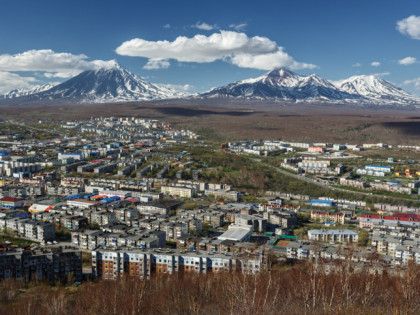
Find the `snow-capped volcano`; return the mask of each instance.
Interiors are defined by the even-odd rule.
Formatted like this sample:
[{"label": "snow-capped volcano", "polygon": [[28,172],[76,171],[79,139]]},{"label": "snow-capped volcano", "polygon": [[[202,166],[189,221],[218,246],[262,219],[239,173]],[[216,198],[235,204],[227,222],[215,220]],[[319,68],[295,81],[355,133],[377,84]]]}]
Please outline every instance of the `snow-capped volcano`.
[{"label": "snow-capped volcano", "polygon": [[[311,74],[307,76],[299,75],[285,68],[277,68],[259,77],[240,81],[216,88],[200,94],[190,95],[190,100],[225,98],[243,100],[243,99],[311,103],[350,104],[364,106],[405,106],[420,107],[420,98],[412,95],[391,83],[373,75],[354,76],[348,79],[334,82],[326,80],[315,74]],[[107,62],[99,69],[85,71],[67,81],[57,85],[48,84],[36,87],[30,90],[14,90],[0,97],[5,102],[11,99],[28,102],[39,100],[61,100],[74,102],[97,103],[131,101],[158,100],[176,98],[184,98],[188,95],[161,84],[152,84],[140,78],[114,62]]]},{"label": "snow-capped volcano", "polygon": [[300,101],[317,99],[320,100],[331,100],[354,99],[356,96],[339,89],[330,82],[314,74],[307,76],[302,76],[284,68],[277,68],[258,78],[244,80],[221,87],[213,89],[211,91],[201,94],[200,97],[209,98],[221,97],[222,98],[238,98],[261,99],[277,99],[293,101]]},{"label": "snow-capped volcano", "polygon": [[5,94],[1,96],[0,95],[0,99],[11,99],[19,97],[26,96],[30,95],[49,90],[50,89],[57,85],[59,83],[47,83],[43,85],[38,85],[33,87],[29,89],[16,89],[12,90]]},{"label": "snow-capped volcano", "polygon": [[73,78],[45,91],[29,96],[34,99],[67,99],[82,102],[106,102],[125,101],[148,100],[169,98],[179,96],[176,91],[153,84],[146,81],[131,73],[126,69],[115,63],[96,70],[89,70],[81,73]]},{"label": "snow-capped volcano", "polygon": [[257,78],[243,80],[220,87],[198,95],[199,98],[217,98],[250,99],[275,100],[298,102],[338,103],[343,104],[348,103],[362,105],[373,105],[420,106],[420,98],[416,96],[412,95],[391,83],[373,75],[365,76],[355,76],[345,80],[335,82],[331,82],[322,78],[315,74],[311,74],[307,76],[302,76],[284,68],[277,68]]},{"label": "snow-capped volcano", "polygon": [[351,94],[359,95],[366,99],[366,100],[376,104],[391,104],[414,105],[420,104],[420,100],[419,97],[413,95],[385,80],[373,75],[362,75],[358,76],[353,76],[344,80],[333,82],[336,87]]}]

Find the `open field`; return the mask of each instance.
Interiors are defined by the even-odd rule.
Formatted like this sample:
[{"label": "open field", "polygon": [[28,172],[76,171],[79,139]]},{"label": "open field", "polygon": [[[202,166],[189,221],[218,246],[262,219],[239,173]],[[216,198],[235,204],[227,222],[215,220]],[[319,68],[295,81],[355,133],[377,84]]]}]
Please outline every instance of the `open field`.
[{"label": "open field", "polygon": [[220,141],[247,139],[281,139],[293,141],[313,141],[351,143],[369,143],[382,142],[394,144],[402,143],[407,144],[420,144],[420,116],[418,111],[369,109],[353,107],[342,107],[326,105],[288,105],[259,103],[255,104],[227,103],[225,107],[220,104],[204,105],[182,104],[165,104],[161,102],[157,104],[147,103],[127,103],[76,105],[55,104],[30,106],[2,106],[0,110],[0,117],[4,118],[36,120],[41,119],[57,120],[86,119],[101,116],[134,116],[167,121],[180,128],[189,128],[209,138]]}]

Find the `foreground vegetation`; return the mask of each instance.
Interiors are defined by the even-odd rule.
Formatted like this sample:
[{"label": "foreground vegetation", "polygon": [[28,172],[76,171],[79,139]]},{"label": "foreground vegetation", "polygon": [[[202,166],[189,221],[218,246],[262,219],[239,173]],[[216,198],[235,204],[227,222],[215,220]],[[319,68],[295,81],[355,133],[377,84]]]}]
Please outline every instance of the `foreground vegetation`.
[{"label": "foreground vegetation", "polygon": [[358,272],[354,271],[351,264],[344,262],[334,266],[336,272],[326,272],[326,265],[305,263],[290,267],[285,267],[256,275],[244,275],[239,273],[223,274],[180,274],[169,276],[158,276],[149,280],[143,280],[131,278],[122,278],[116,281],[102,281],[85,283],[77,287],[51,286],[34,283],[27,285],[9,279],[0,283],[0,313],[5,314],[345,314],[402,314],[417,313],[420,308],[420,269],[414,265],[396,275],[385,274],[381,275],[366,268]]}]

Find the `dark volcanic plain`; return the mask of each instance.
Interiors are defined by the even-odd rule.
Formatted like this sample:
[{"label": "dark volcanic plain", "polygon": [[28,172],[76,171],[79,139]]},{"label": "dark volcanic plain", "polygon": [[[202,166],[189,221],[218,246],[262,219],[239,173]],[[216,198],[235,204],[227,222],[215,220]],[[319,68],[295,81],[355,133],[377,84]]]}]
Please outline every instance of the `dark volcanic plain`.
[{"label": "dark volcanic plain", "polygon": [[241,102],[222,101],[197,102],[189,101],[117,103],[105,104],[69,104],[53,102],[47,103],[12,105],[4,105],[0,107],[0,117],[4,118],[33,120],[44,119],[56,121],[78,119],[88,119],[92,117],[113,117],[133,116],[166,121],[179,128],[187,128],[195,131],[205,136],[219,141],[247,139],[281,139],[290,141],[356,143],[372,143],[383,142],[393,144],[420,144],[420,110],[383,109],[379,107],[373,108],[364,108],[353,106],[344,106],[304,104],[289,104],[246,101]]}]

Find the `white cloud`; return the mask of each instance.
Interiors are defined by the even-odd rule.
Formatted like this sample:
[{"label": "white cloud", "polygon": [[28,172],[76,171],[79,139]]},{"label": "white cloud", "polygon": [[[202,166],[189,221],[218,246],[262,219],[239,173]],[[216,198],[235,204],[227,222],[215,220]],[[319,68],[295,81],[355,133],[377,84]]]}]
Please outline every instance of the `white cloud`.
[{"label": "white cloud", "polygon": [[116,63],[113,61],[105,61],[99,60],[87,61],[88,57],[84,54],[76,55],[69,53],[57,53],[52,50],[46,49],[44,50],[31,50],[21,53],[12,55],[8,54],[4,54],[0,55],[0,71],[43,71],[50,74],[46,74],[47,77],[56,77],[65,78],[74,76],[83,71],[87,70],[96,69],[105,66],[109,66]]},{"label": "white cloud", "polygon": [[390,75],[392,73],[388,72],[383,72],[379,73],[373,73],[372,75],[377,77],[381,77]]},{"label": "white cloud", "polygon": [[413,15],[401,20],[397,22],[397,30],[401,33],[409,36],[413,39],[415,39],[420,40],[420,17]]},{"label": "white cloud", "polygon": [[204,22],[197,22],[197,23],[191,26],[191,27],[196,28],[202,30],[210,31],[211,30],[219,28],[219,26],[215,24],[213,25],[208,24]]},{"label": "white cloud", "polygon": [[75,76],[81,72],[77,71],[72,74],[71,72],[45,72],[43,75],[44,77],[49,78],[59,78],[64,79]]},{"label": "white cloud", "polygon": [[379,62],[375,61],[371,63],[371,66],[376,67],[378,67],[382,64]]},{"label": "white cloud", "polygon": [[147,63],[143,68],[149,70],[165,69],[169,67],[170,66],[170,62],[166,59],[154,58],[150,59],[149,59]]},{"label": "white cloud", "polygon": [[265,70],[270,70],[276,67],[285,66],[293,69],[314,68],[317,66],[310,64],[297,62],[289,55],[275,42],[266,37],[255,36],[250,38],[244,33],[220,30],[222,31],[207,36],[198,34],[190,38],[183,36],[179,36],[173,41],[162,40],[160,41],[148,41],[140,38],[136,38],[122,43],[116,50],[119,55],[148,58],[150,63],[151,60],[167,60],[172,59],[182,62],[187,62],[208,63],[220,60],[226,61],[243,68],[251,68]]},{"label": "white cloud", "polygon": [[420,90],[420,77],[418,78],[416,78],[411,80],[407,80],[402,83],[402,85],[410,85],[415,86],[413,87],[417,90]]},{"label": "white cloud", "polygon": [[229,27],[235,29],[237,31],[241,31],[245,30],[245,29],[247,25],[247,23],[242,23],[238,24],[230,24]]},{"label": "white cloud", "polygon": [[289,67],[293,69],[300,69],[307,68],[311,69],[317,67],[310,64],[297,62],[289,55],[285,52],[284,52],[282,47],[278,47],[277,51],[272,53],[262,54],[258,55],[246,54],[236,54],[231,58],[231,62],[236,65],[243,68],[251,68],[265,70],[269,70],[273,69],[273,65],[278,66],[285,66]]},{"label": "white cloud", "polygon": [[161,26],[166,29],[170,29],[171,27],[171,25],[169,24],[164,24],[166,25]]},{"label": "white cloud", "polygon": [[25,77],[15,73],[4,71],[0,71],[0,94],[3,94],[8,92],[14,89],[27,88],[29,88],[33,86],[33,84],[38,80],[34,77]]},{"label": "white cloud", "polygon": [[358,62],[354,64],[353,63],[352,67],[361,67],[362,65],[362,64]]},{"label": "white cloud", "polygon": [[183,85],[169,84],[164,84],[160,83],[158,84],[154,84],[165,88],[166,88],[174,90],[180,92],[191,92],[196,90],[195,86],[188,84]]},{"label": "white cloud", "polygon": [[414,57],[405,57],[405,58],[398,60],[398,63],[402,65],[409,65],[417,62],[417,59]]}]

